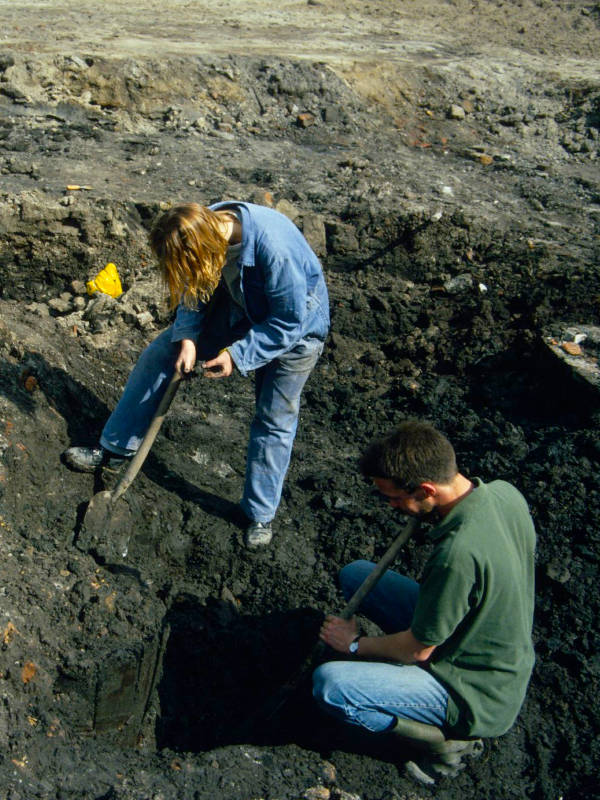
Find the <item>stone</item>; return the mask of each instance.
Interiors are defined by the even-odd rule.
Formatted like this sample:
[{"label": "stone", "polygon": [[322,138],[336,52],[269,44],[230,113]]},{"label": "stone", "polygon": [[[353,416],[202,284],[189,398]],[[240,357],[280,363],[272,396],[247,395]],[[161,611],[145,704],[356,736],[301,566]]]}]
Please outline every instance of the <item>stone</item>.
[{"label": "stone", "polygon": [[449,110],[448,115],[451,119],[459,120],[463,120],[466,115],[465,109],[461,106],[457,104],[452,104]]},{"label": "stone", "polygon": [[148,311],[141,313],[137,315],[137,322],[138,326],[142,329],[146,329],[152,327],[154,322],[153,315]]},{"label": "stone", "polygon": [[74,279],[70,285],[71,290],[74,295],[86,295],[87,291],[86,286],[84,282],[78,279]]},{"label": "stone", "polygon": [[450,294],[456,294],[469,290],[473,285],[473,277],[468,273],[463,273],[445,281],[443,285],[445,290]]},{"label": "stone", "polygon": [[302,228],[304,236],[315,253],[321,258],[327,256],[327,251],[326,230],[324,221],[321,215],[314,213],[307,213],[302,216]]},{"label": "stone", "polygon": [[289,218],[292,222],[296,222],[300,217],[300,211],[292,203],[285,199],[281,199],[275,206],[275,209]]},{"label": "stone", "polygon": [[336,222],[329,226],[328,232],[329,246],[332,253],[340,255],[357,252],[359,248],[359,243],[353,226],[345,223]]},{"label": "stone", "polygon": [[308,112],[303,112],[297,115],[297,122],[300,127],[305,128],[309,127],[315,124],[316,120],[315,116]]},{"label": "stone", "polygon": [[564,352],[571,356],[578,357],[583,355],[583,351],[581,347],[578,343],[571,341],[565,341],[560,345]]},{"label": "stone", "polygon": [[71,309],[71,304],[70,300],[66,300],[62,298],[51,298],[48,302],[48,306],[50,309],[58,314],[64,314],[68,313]]}]

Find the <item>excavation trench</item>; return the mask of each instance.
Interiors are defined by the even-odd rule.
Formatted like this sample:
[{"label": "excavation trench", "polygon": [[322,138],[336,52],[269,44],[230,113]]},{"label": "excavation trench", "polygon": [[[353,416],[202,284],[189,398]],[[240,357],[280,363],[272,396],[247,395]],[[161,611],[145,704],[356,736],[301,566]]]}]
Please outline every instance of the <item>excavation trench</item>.
[{"label": "excavation trench", "polygon": [[[339,568],[355,558],[379,558],[397,532],[397,525],[356,472],[356,457],[371,438],[408,415],[430,418],[450,435],[465,474],[512,480],[528,498],[539,533],[535,638],[538,660],[527,702],[515,731],[501,743],[508,761],[521,758],[523,771],[537,769],[551,786],[555,775],[541,768],[547,753],[529,746],[540,726],[558,731],[547,746],[565,782],[577,757],[581,774],[593,776],[593,682],[582,680],[595,668],[596,636],[600,441],[597,432],[597,388],[547,347],[548,336],[561,347],[584,322],[590,336],[580,343],[587,358],[598,358],[591,330],[597,322],[598,275],[587,263],[568,264],[553,249],[536,248],[459,216],[433,221],[421,212],[379,215],[360,204],[322,222],[326,252],[323,259],[331,295],[332,331],[323,356],[307,386],[294,453],[278,517],[274,546],[264,553],[247,554],[235,510],[244,475],[246,436],[253,409],[253,381],[234,374],[227,385],[192,380],[181,388],[144,467],[124,497],[131,522],[129,553],[119,561],[81,547],[77,534],[91,495],[115,485],[115,474],[83,475],[69,472],[59,461],[67,444],[94,442],[142,346],[168,323],[144,242],[153,204],[114,206],[112,222],[127,219],[136,235],[113,251],[126,291],[118,300],[86,296],[76,282],[91,276],[89,260],[69,246],[71,233],[57,235],[52,221],[25,225],[21,216],[8,240],[20,257],[8,270],[1,305],[0,481],[7,618],[4,634],[5,694],[14,722],[2,734],[7,747],[26,740],[28,752],[46,753],[61,742],[102,754],[110,766],[126,760],[175,755],[188,760],[249,743],[270,754],[293,744],[304,753],[370,753],[376,769],[394,763],[379,745],[355,741],[317,711],[305,680],[275,717],[261,716],[262,705],[287,681],[315,644],[322,613],[343,607],[335,579]],[[423,536],[406,545],[397,566],[418,578],[429,548]],[[559,753],[558,744],[576,725],[556,709],[589,692],[579,709],[577,752]],[[81,206],[80,231],[94,228],[97,209]],[[57,257],[49,262],[40,248],[44,241]],[[44,262],[47,280],[38,280]]]}]

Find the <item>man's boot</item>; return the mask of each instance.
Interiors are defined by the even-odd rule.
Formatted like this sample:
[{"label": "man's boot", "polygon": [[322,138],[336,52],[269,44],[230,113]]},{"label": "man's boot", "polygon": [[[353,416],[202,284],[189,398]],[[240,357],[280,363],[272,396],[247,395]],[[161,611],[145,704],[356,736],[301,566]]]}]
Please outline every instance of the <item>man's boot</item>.
[{"label": "man's boot", "polygon": [[418,762],[410,761],[406,763],[406,770],[414,778],[425,784],[433,784],[437,776],[454,777],[466,766],[464,759],[468,756],[475,758],[481,755],[483,751],[483,743],[481,739],[459,740],[446,738],[442,730],[438,727],[399,717],[392,732],[423,752],[423,756]]}]

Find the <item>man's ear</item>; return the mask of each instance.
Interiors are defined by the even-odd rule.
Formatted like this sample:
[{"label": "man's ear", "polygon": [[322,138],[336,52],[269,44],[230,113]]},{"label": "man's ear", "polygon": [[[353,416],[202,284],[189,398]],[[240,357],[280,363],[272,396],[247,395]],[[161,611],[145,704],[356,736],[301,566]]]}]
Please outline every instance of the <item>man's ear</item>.
[{"label": "man's ear", "polygon": [[438,490],[436,484],[429,482],[423,482],[419,484],[419,487],[423,492],[427,498],[436,497],[438,494]]}]

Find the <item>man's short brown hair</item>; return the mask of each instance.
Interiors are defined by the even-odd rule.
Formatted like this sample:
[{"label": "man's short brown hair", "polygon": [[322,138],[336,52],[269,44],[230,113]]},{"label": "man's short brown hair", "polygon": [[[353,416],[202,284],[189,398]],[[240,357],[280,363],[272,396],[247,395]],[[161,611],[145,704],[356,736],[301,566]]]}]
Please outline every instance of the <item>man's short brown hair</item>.
[{"label": "man's short brown hair", "polygon": [[392,480],[399,488],[412,492],[423,482],[446,484],[450,483],[457,473],[456,453],[447,438],[428,422],[416,420],[409,420],[402,423],[387,435],[372,442],[362,456],[359,463],[362,474],[366,477]]}]

